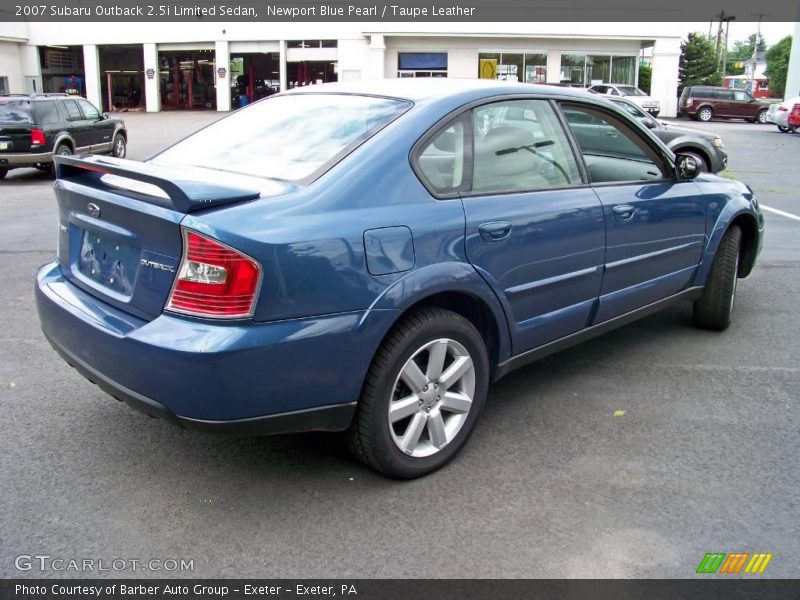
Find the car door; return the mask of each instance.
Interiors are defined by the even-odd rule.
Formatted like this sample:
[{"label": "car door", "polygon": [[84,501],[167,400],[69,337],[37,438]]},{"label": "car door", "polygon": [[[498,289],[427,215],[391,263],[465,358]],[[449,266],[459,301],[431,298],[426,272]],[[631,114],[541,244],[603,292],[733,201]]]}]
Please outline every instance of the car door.
[{"label": "car door", "polygon": [[719,89],[712,91],[716,99],[714,105],[714,111],[716,115],[730,118],[739,116],[737,103],[735,101],[735,95],[733,90],[723,89]]},{"label": "car door", "polygon": [[76,147],[75,153],[88,152],[91,150],[93,134],[92,129],[93,123],[86,118],[75,99],[70,98],[62,101],[62,107],[66,110],[67,116],[67,130],[75,142]]},{"label": "car door", "polygon": [[473,153],[469,188],[461,193],[466,219],[466,257],[493,289],[504,306],[510,326],[514,354],[519,353],[580,330],[586,326],[600,290],[604,250],[604,230],[602,206],[597,197],[583,180],[573,148],[558,118],[555,106],[546,100],[533,99],[496,102],[473,108],[468,129],[471,133]]},{"label": "car door", "polygon": [[82,98],[76,100],[88,124],[89,139],[91,144],[91,152],[101,153],[109,151],[111,147],[114,125],[110,120],[104,118],[98,109],[88,101]]},{"label": "car door", "polygon": [[756,118],[759,107],[755,99],[745,91],[741,90],[737,90],[733,91],[734,97],[733,105],[735,106],[735,112],[737,117],[751,119]]},{"label": "car door", "polygon": [[[617,131],[619,135],[606,147],[582,147],[580,138],[576,136],[593,189],[602,204],[606,229],[606,250],[603,277],[595,323],[607,320],[679,292],[691,282],[700,260],[705,237],[705,203],[698,186],[692,181],[675,181],[672,165],[657,143],[623,117],[599,107],[576,103],[563,104],[564,115],[572,130],[571,122],[581,115],[580,122],[590,115]],[[623,153],[618,150],[621,139],[629,145]]]}]

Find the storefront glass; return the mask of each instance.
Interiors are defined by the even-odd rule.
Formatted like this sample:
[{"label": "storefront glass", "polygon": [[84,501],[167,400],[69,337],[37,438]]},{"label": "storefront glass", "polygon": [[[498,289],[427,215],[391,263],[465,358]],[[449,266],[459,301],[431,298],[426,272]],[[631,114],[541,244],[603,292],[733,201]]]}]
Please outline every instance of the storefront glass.
[{"label": "storefront glass", "polygon": [[478,78],[531,83],[546,81],[547,61],[546,55],[541,53],[481,52],[479,55]]},{"label": "storefront glass", "polygon": [[584,76],[586,56],[582,53],[562,53],[561,58],[561,83],[565,83],[575,85],[585,85]]},{"label": "storefront glass", "polygon": [[636,71],[637,56],[619,56],[615,55],[612,62],[610,83],[624,84],[629,85],[635,85]]},{"label": "storefront glass", "polygon": [[611,67],[611,57],[608,55],[586,55],[586,85],[591,85],[601,83],[609,83],[609,79]]}]

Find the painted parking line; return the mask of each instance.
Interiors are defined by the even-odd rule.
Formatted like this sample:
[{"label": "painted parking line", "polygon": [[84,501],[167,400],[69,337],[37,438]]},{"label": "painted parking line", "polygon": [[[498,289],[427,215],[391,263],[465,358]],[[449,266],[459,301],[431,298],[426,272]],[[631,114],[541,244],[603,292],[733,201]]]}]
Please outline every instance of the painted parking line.
[{"label": "painted parking line", "polygon": [[800,222],[800,216],[761,204],[761,209],[765,211],[773,213],[784,217],[790,219]]}]

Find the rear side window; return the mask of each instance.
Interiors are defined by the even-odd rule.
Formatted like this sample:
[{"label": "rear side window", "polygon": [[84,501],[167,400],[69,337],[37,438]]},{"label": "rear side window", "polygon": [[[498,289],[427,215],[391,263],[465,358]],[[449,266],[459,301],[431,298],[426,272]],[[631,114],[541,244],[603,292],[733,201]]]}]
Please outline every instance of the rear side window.
[{"label": "rear side window", "polygon": [[63,105],[66,110],[68,115],[68,119],[71,121],[83,120],[83,116],[77,104],[74,100],[64,100]]},{"label": "rear side window", "polygon": [[[569,105],[564,107],[564,115],[580,147],[588,171],[593,183],[646,181],[666,178],[666,171],[661,157],[652,147],[624,122],[616,117],[599,110],[585,106]],[[590,123],[587,117],[593,117]]]},{"label": "rear side window", "polygon": [[56,102],[47,102],[37,102],[35,106],[37,117],[37,121],[42,128],[51,127],[55,127],[59,125],[62,120],[58,111]]},{"label": "rear side window", "polygon": [[312,177],[337,162],[353,149],[412,106],[409,102],[392,99],[354,95],[322,93],[304,93],[275,97],[255,103],[220,120],[172,146],[153,159],[155,164],[192,165],[260,177],[296,181]]},{"label": "rear side window", "polygon": [[0,98],[0,123],[9,126],[28,126],[32,124],[31,105],[30,101],[26,100],[14,101],[4,101]]},{"label": "rear side window", "polygon": [[550,103],[544,100],[518,100],[490,104],[474,109],[474,166],[472,191],[484,193],[498,193],[559,187],[581,182],[580,173],[566,136]]},{"label": "rear side window", "polygon": [[465,117],[461,117],[454,122],[445,126],[435,134],[431,138],[418,154],[416,160],[421,176],[436,193],[443,194],[453,193],[463,190],[466,179],[467,157],[467,142],[466,135],[469,119]]}]

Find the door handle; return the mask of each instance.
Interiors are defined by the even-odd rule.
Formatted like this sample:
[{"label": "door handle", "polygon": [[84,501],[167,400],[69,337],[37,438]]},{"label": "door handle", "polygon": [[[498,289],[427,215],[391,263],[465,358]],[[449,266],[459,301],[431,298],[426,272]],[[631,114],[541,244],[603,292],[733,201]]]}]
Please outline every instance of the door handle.
[{"label": "door handle", "polygon": [[512,227],[511,223],[504,221],[484,223],[478,227],[481,237],[488,242],[494,242],[503,240],[509,237],[511,232]]},{"label": "door handle", "polygon": [[628,205],[622,204],[624,205],[617,205],[612,208],[613,213],[616,220],[622,222],[626,222],[631,220],[634,216],[636,210],[634,206]]}]

